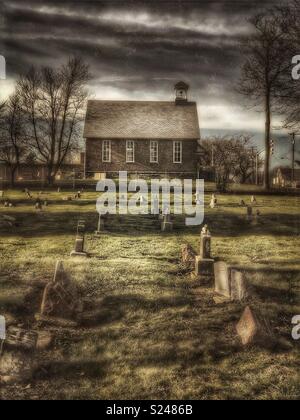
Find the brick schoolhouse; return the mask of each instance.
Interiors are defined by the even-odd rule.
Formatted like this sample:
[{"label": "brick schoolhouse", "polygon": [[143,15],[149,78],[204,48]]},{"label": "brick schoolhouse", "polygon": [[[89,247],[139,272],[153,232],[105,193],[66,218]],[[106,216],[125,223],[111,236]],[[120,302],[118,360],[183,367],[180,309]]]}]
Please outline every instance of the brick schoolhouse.
[{"label": "brick schoolhouse", "polygon": [[189,86],[182,82],[175,84],[175,100],[171,102],[129,101],[110,101],[92,100],[88,102],[84,131],[84,137],[86,141],[86,150],[85,173],[87,177],[101,178],[108,176],[113,176],[120,171],[126,171],[131,174],[158,176],[190,176],[195,177],[197,173],[198,149],[200,137],[199,123],[196,103],[188,101],[188,92]]}]

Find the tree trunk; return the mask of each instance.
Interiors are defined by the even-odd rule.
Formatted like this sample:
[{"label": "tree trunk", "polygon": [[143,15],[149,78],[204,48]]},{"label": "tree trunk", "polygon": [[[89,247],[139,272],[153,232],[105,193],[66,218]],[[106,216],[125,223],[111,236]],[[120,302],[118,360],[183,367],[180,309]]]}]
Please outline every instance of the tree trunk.
[{"label": "tree trunk", "polygon": [[48,166],[48,170],[47,177],[48,186],[52,186],[54,185],[55,177],[53,174],[53,167]]},{"label": "tree trunk", "polygon": [[18,167],[11,167],[10,180],[10,184],[11,188],[14,188],[15,184],[15,175],[17,168]]},{"label": "tree trunk", "polygon": [[270,188],[270,157],[271,125],[271,106],[270,95],[269,92],[266,96],[265,112],[266,116],[265,131],[265,157],[264,178],[264,186],[265,190],[269,190]]}]

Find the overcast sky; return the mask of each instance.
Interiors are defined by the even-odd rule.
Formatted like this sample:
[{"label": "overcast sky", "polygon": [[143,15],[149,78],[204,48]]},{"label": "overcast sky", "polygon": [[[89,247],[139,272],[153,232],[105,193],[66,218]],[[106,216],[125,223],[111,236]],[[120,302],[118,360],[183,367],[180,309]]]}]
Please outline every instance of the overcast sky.
[{"label": "overcast sky", "polygon": [[93,77],[90,87],[91,94],[99,99],[173,100],[173,84],[182,79],[191,85],[190,98],[198,102],[201,130],[207,133],[207,129],[224,131],[236,130],[243,131],[263,131],[263,115],[253,110],[246,109],[242,99],[236,92],[240,69],[239,41],[249,33],[250,28],[246,20],[262,8],[275,4],[277,0],[262,0],[258,1],[244,0],[171,1],[167,0],[127,1],[112,0],[102,1],[65,1],[13,0],[2,3],[2,17],[0,31],[0,54],[4,52],[7,62],[7,81],[0,81],[1,96],[8,95],[19,72],[24,72],[32,65],[57,65],[73,54],[81,55],[90,66]]}]

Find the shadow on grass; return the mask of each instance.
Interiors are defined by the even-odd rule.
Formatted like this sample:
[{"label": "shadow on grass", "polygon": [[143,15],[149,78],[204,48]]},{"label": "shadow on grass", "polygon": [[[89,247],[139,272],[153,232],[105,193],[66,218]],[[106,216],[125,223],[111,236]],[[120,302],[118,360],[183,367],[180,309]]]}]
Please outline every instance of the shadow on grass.
[{"label": "shadow on grass", "polygon": [[[256,235],[293,236],[300,232],[300,219],[299,215],[286,214],[272,214],[262,215],[255,225],[246,220],[246,216],[236,214],[218,213],[206,215],[204,223],[208,224],[211,230],[215,236],[224,237],[237,237],[249,234]],[[75,235],[78,219],[83,218],[86,222],[86,227],[87,233],[92,233],[96,230],[98,219],[98,213],[89,211],[83,212],[79,208],[77,212],[57,212],[27,213],[9,212],[9,215],[15,217],[19,223],[19,227],[10,229],[1,229],[2,234],[6,236],[34,237],[50,235],[61,235],[66,234]],[[105,233],[116,233],[120,236],[127,236],[129,232],[137,236],[146,232],[161,234],[160,229],[160,223],[157,217],[152,215],[128,216],[109,215],[105,223]],[[167,237],[176,235],[176,232],[186,231],[192,234],[198,234],[200,227],[187,227],[185,223],[185,216],[173,216],[174,226],[174,232],[162,234]]]},{"label": "shadow on grass", "polygon": [[72,380],[76,379],[81,380],[87,378],[102,378],[108,374],[110,364],[107,360],[103,361],[82,359],[77,361],[52,361],[48,363],[40,365],[37,369],[34,374],[34,379],[36,380],[53,379],[62,378],[66,380]]}]

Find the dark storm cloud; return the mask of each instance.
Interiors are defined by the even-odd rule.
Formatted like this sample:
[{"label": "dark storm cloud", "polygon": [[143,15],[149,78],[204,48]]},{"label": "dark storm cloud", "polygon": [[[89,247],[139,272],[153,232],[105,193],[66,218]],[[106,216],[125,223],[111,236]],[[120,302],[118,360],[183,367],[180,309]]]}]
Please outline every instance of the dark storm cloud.
[{"label": "dark storm cloud", "polygon": [[26,2],[16,1],[4,3],[3,16],[4,26],[0,27],[0,39],[3,43],[8,64],[8,73],[12,79],[19,73],[25,72],[32,65],[54,65],[62,62],[72,55],[82,56],[90,65],[94,78],[91,84],[94,89],[103,87],[104,92],[120,90],[123,96],[129,96],[134,91],[152,92],[158,90],[163,93],[170,92],[170,84],[179,79],[184,79],[193,85],[194,97],[200,97],[208,103],[235,100],[234,88],[239,74],[240,57],[238,49],[239,41],[249,33],[248,18],[262,8],[276,4],[276,0],[252,1],[204,1],[174,0],[120,1],[116,0],[100,1],[48,1],[30,0]]}]

